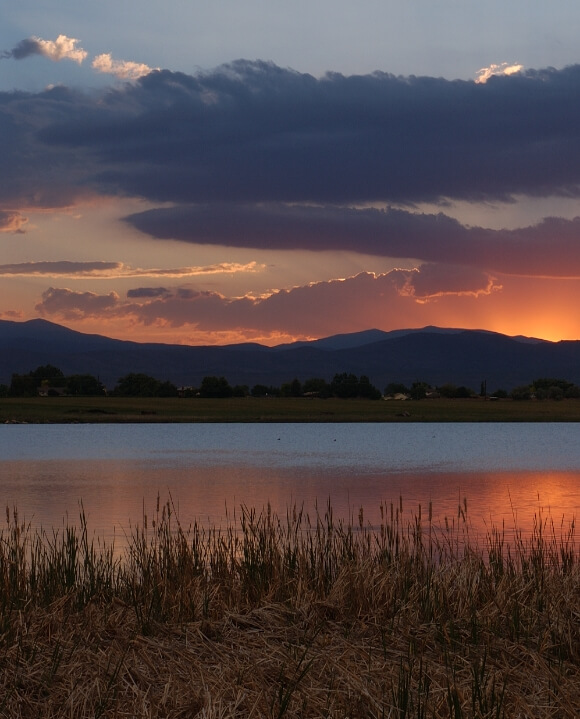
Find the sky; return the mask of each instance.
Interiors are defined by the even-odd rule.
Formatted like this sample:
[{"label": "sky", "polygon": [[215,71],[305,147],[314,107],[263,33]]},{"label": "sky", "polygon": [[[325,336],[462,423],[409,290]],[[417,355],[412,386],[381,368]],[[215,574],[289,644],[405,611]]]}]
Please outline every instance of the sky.
[{"label": "sky", "polygon": [[270,345],[374,328],[461,327],[558,340],[580,338],[580,58],[577,40],[580,6],[576,0],[550,2],[445,0],[273,1],[120,0],[85,3],[69,0],[20,0],[3,9],[0,40],[0,319],[22,321],[40,317],[80,331],[131,340],[185,344],[225,344],[250,341]]}]

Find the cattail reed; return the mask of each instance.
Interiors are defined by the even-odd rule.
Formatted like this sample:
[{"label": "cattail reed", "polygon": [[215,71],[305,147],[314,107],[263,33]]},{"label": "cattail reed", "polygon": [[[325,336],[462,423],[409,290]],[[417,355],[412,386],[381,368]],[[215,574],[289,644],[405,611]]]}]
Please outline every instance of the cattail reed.
[{"label": "cattail reed", "polygon": [[185,526],[171,503],[158,500],[155,512],[131,530],[122,549],[91,536],[82,506],[78,522],[50,530],[34,529],[8,509],[0,540],[0,716],[13,717],[412,717],[575,717],[580,703],[580,569],[574,522],[556,522],[539,510],[528,535],[515,528],[509,542],[504,527],[491,529],[485,536],[471,536],[465,500],[459,504],[456,516],[434,525],[432,509],[403,514],[403,499],[380,507],[380,525],[367,524],[363,507],[346,522],[335,517],[330,503],[311,514],[295,505],[279,516],[270,508],[237,507],[224,527]]}]

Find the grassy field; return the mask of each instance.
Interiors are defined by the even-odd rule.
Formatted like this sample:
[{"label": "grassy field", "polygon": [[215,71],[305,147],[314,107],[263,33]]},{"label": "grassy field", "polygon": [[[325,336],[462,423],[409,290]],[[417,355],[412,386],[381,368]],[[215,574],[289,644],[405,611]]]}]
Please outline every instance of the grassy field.
[{"label": "grassy field", "polygon": [[433,526],[428,517],[404,515],[402,504],[383,507],[380,528],[367,529],[362,511],[350,524],[335,523],[330,506],[312,519],[291,508],[284,517],[243,509],[236,524],[222,528],[180,527],[169,503],[134,529],[123,556],[90,540],[83,516],[77,528],[33,532],[9,513],[0,538],[0,716],[14,718],[152,717],[222,719],[388,717],[403,719],[547,717],[576,718],[580,701],[580,564],[573,526],[555,532],[549,518],[538,517],[532,535],[507,547],[502,533],[491,531],[481,544],[471,538],[464,514],[445,527]]},{"label": "grassy field", "polygon": [[10,398],[0,400],[0,422],[64,423],[77,422],[347,422],[489,422],[493,421],[516,422],[580,422],[580,400],[545,401],[485,401],[481,399],[440,399],[402,402],[358,400],[286,398],[179,399],[133,398],[49,398],[39,397],[30,399]]}]

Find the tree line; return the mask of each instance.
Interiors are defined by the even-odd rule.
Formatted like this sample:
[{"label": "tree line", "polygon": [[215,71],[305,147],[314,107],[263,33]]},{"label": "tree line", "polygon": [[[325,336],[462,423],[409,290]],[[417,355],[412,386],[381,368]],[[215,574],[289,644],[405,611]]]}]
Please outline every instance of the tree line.
[{"label": "tree line", "polygon": [[[231,385],[225,377],[205,376],[198,387],[178,387],[170,381],[162,381],[142,373],[129,373],[120,378],[113,390],[108,392],[98,378],[88,374],[77,374],[66,376],[59,368],[45,364],[26,374],[13,374],[10,385],[0,385],[0,397],[34,397],[40,394],[51,396],[101,396],[110,395],[124,397],[191,397],[214,398],[241,397],[299,397],[379,399],[383,396],[418,400],[430,397],[458,398],[490,397],[487,392],[486,382],[482,381],[479,393],[463,385],[459,386],[449,383],[434,387],[423,381],[415,381],[410,386],[394,382],[388,384],[382,392],[372,384],[366,375],[358,376],[352,373],[337,373],[330,382],[316,377],[301,381],[296,378],[279,386],[256,384],[251,388],[247,385]],[[514,400],[547,399],[557,400],[573,398],[580,398],[580,387],[569,381],[555,378],[538,378],[528,385],[516,387],[510,393],[500,388],[491,394],[491,398],[498,399],[510,398]]]},{"label": "tree line", "polygon": [[13,374],[10,385],[0,386],[0,395],[14,397],[34,397],[40,394],[50,396],[103,396],[107,394],[115,396],[140,397],[193,397],[218,398],[251,396],[256,397],[298,397],[307,396],[378,399],[382,396],[380,391],[372,385],[368,377],[363,375],[359,377],[351,373],[336,374],[331,382],[318,378],[312,378],[302,383],[296,378],[280,387],[257,384],[250,388],[248,385],[231,385],[225,377],[205,376],[198,387],[178,387],[170,381],[162,381],[142,373],[130,373],[120,378],[113,390],[108,392],[98,378],[88,374],[78,374],[67,376],[58,368],[51,365],[43,365],[26,374]]}]

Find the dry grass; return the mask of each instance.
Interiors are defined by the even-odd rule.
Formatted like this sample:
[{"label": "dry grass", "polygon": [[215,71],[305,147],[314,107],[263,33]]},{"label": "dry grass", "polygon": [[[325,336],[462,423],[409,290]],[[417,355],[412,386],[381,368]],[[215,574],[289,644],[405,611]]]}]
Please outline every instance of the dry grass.
[{"label": "dry grass", "polygon": [[403,402],[350,399],[275,398],[183,399],[176,398],[63,397],[5,398],[0,402],[0,423],[22,422],[39,423],[97,423],[228,422],[407,422],[580,422],[580,399],[531,401],[485,401],[481,399],[439,399]]},{"label": "dry grass", "polygon": [[312,519],[293,508],[284,518],[243,508],[239,520],[222,529],[182,528],[168,503],[134,530],[123,553],[89,540],[83,515],[78,527],[50,533],[32,532],[12,513],[0,538],[0,715],[8,717],[379,717],[577,717],[580,701],[580,572],[573,525],[555,529],[549,519],[538,515],[531,536],[518,535],[509,547],[501,533],[493,531],[478,544],[471,538],[461,509],[456,523],[438,528],[420,515],[405,523],[400,506],[383,507],[380,527],[366,527],[363,514],[348,523],[334,522],[330,506]]}]

